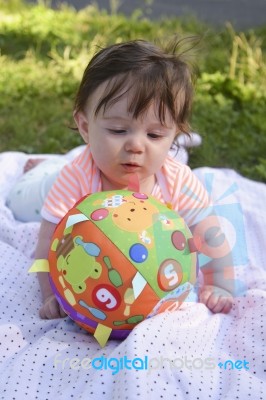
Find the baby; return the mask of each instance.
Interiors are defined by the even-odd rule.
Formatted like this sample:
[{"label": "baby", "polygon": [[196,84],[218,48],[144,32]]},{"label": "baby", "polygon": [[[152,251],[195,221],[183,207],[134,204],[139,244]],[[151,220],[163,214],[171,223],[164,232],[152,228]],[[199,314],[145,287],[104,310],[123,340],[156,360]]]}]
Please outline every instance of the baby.
[{"label": "baby", "polygon": [[[79,132],[86,144],[84,150],[70,163],[64,166],[54,182],[41,211],[42,219],[35,257],[39,259],[47,259],[53,233],[57,224],[65,214],[80,198],[88,193],[127,188],[131,174],[137,174],[140,185],[140,191],[152,195],[165,204],[170,204],[184,219],[197,238],[198,249],[212,260],[202,269],[203,280],[198,299],[214,313],[220,312],[229,313],[233,302],[233,268],[230,257],[230,249],[225,238],[222,246],[217,246],[215,236],[220,228],[218,219],[214,216],[208,219],[211,209],[209,199],[204,187],[192,172],[189,167],[178,162],[167,154],[182,133],[189,133],[188,119],[190,114],[193,95],[193,77],[191,69],[185,59],[184,53],[178,52],[180,44],[176,42],[172,51],[165,51],[146,41],[138,40],[110,46],[99,51],[91,60],[85,70],[76,98],[73,115]],[[38,274],[43,300],[43,304],[40,310],[40,318],[55,318],[66,315],[58,303],[51,289],[47,273]]]}]

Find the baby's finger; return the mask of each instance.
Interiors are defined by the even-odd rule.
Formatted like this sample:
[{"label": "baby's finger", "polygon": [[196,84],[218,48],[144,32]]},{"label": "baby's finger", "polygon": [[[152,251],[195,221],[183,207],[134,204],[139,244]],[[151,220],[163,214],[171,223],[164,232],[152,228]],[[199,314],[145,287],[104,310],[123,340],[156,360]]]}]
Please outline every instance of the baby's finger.
[{"label": "baby's finger", "polygon": [[44,306],[42,306],[39,311],[39,315],[41,319],[46,319],[47,318],[45,313]]},{"label": "baby's finger", "polygon": [[201,303],[206,304],[210,296],[210,292],[205,290],[203,290],[199,295],[199,300]]},{"label": "baby's finger", "polygon": [[227,302],[227,299],[223,297],[217,297],[214,305],[211,309],[213,313],[218,313],[222,312],[222,311],[225,306]]},{"label": "baby's finger", "polygon": [[226,298],[226,302],[223,308],[220,312],[225,314],[229,313],[232,307],[233,303],[233,299],[230,299]]},{"label": "baby's finger", "polygon": [[55,297],[53,297],[48,303],[48,305],[49,309],[47,310],[48,314],[48,318],[50,319],[54,319],[59,318],[61,317],[60,312],[61,309],[58,302],[57,301]]},{"label": "baby's finger", "polygon": [[64,318],[65,317],[68,315],[66,313],[60,305],[59,304],[59,307],[60,317]]},{"label": "baby's finger", "polygon": [[206,304],[209,309],[213,312],[219,312],[217,311],[213,311],[219,308],[218,306],[219,298],[218,296],[212,293],[213,294],[208,293],[210,294]]}]

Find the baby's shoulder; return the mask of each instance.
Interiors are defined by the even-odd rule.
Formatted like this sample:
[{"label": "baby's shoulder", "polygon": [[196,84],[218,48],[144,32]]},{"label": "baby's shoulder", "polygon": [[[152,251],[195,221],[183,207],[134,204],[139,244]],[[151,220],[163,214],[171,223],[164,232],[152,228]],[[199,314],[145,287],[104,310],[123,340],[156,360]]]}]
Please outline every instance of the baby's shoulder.
[{"label": "baby's shoulder", "polygon": [[87,145],[82,151],[82,152],[75,157],[71,162],[70,164],[75,167],[81,168],[82,170],[86,170],[87,168],[91,166],[92,158],[90,147]]},{"label": "baby's shoulder", "polygon": [[192,172],[189,166],[180,162],[180,161],[175,160],[173,157],[169,156],[165,159],[165,161],[163,167],[164,172],[168,175],[170,174],[175,176],[185,175],[192,173]]}]

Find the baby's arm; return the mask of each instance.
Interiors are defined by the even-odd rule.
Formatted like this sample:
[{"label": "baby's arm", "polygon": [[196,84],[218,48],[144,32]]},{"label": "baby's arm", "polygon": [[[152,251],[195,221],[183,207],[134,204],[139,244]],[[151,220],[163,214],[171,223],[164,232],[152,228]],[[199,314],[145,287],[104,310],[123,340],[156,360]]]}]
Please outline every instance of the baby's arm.
[{"label": "baby's arm", "polygon": [[[41,319],[49,319],[58,318],[66,316],[65,312],[62,309],[58,303],[54,295],[50,285],[48,273],[44,272],[38,273],[38,278],[41,290],[43,304],[39,312]],[[42,219],[39,235],[38,241],[35,254],[35,259],[48,259],[49,248],[50,248],[52,236],[54,232],[56,225],[52,223]]]},{"label": "baby's arm", "polygon": [[199,293],[199,300],[207,306],[212,312],[217,313],[221,312],[228,313],[232,307],[234,290],[234,270],[231,249],[229,244],[223,232],[218,217],[212,216],[202,221],[193,228],[193,235],[199,239],[200,252],[208,256],[210,260],[208,263],[201,267],[201,271],[203,274],[203,284],[200,288]]}]

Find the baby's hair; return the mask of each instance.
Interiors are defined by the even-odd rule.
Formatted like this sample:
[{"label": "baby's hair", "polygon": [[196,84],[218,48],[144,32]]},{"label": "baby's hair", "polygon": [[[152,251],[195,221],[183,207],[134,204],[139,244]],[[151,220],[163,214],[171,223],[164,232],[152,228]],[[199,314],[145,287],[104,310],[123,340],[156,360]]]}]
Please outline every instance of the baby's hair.
[{"label": "baby's hair", "polygon": [[187,39],[172,42],[165,50],[149,42],[142,40],[136,40],[112,45],[99,51],[91,60],[85,70],[75,99],[74,112],[85,111],[91,96],[101,84],[108,81],[105,91],[95,108],[95,117],[102,108],[103,112],[123,97],[126,93],[130,92],[130,101],[127,110],[136,118],[144,114],[153,101],[156,105],[160,122],[164,125],[167,109],[177,127],[177,132],[189,133],[190,129],[188,120],[191,109],[193,97],[193,87],[194,75],[192,66],[186,59],[187,50],[181,52]]}]

